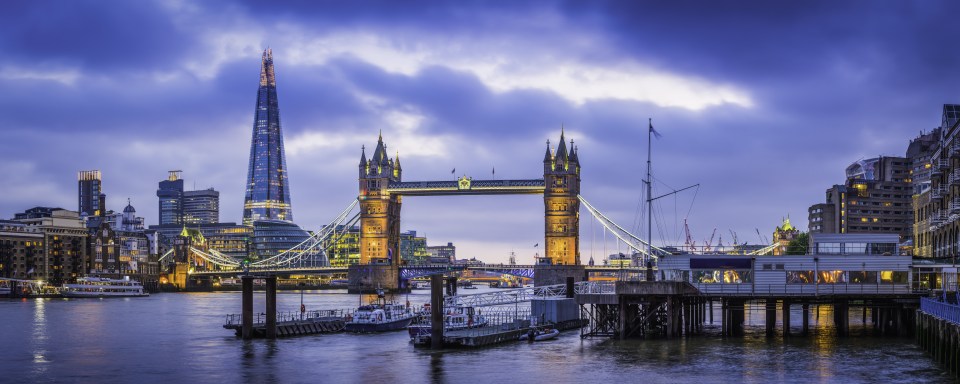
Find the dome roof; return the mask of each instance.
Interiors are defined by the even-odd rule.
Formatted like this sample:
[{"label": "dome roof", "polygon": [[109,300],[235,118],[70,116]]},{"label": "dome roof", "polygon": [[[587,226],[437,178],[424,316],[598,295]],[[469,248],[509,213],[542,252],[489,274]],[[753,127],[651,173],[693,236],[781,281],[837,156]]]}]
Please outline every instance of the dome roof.
[{"label": "dome roof", "polygon": [[136,212],[134,207],[130,204],[130,200],[128,198],[128,205],[124,208],[123,212],[126,213],[134,213]]}]

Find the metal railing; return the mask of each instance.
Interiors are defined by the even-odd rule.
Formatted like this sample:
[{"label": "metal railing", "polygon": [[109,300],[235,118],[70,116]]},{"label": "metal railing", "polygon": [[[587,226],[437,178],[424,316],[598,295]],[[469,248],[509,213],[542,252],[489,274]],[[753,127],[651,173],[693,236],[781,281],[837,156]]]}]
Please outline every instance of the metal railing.
[{"label": "metal railing", "polygon": [[952,304],[943,302],[936,299],[923,297],[925,298],[921,298],[920,309],[923,312],[944,320],[956,324],[960,324],[960,305]]},{"label": "metal railing", "polygon": [[752,284],[748,283],[738,284],[712,284],[694,283],[693,285],[703,294],[715,294],[737,296],[829,296],[860,295],[864,296],[871,295],[904,295],[913,293],[908,283],[884,284],[780,284]]},{"label": "metal railing", "polygon": [[[484,307],[513,304],[537,299],[566,297],[566,284],[509,289],[492,292],[444,297],[444,307],[459,306]],[[589,293],[613,294],[615,290],[615,282],[578,282],[574,284],[574,294]]]},{"label": "metal railing", "polygon": [[[304,321],[344,317],[344,311],[336,309],[334,310],[317,310],[302,312],[295,311],[283,312],[277,312],[277,323],[300,321]],[[225,320],[225,326],[240,326],[242,323],[242,314],[227,314]],[[254,326],[266,324],[266,313],[254,313]]]}]

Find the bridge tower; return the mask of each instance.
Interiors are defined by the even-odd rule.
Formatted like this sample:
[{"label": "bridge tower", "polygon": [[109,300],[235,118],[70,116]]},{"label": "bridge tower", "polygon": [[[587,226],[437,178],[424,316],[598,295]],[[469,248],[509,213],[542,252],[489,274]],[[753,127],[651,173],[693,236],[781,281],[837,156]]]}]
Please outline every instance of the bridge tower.
[{"label": "bridge tower", "polygon": [[571,139],[568,150],[562,130],[559,144],[556,153],[552,153],[549,140],[543,162],[544,168],[545,240],[545,256],[555,265],[580,265],[579,242],[579,211],[580,203],[578,197],[580,190],[580,165],[576,147]]},{"label": "bridge tower", "polygon": [[387,264],[399,267],[401,259],[399,248],[401,196],[388,193],[389,183],[401,181],[402,171],[398,155],[394,160],[389,158],[381,134],[372,157],[368,160],[363,149],[359,166],[359,197],[361,214],[360,221],[360,264]]}]

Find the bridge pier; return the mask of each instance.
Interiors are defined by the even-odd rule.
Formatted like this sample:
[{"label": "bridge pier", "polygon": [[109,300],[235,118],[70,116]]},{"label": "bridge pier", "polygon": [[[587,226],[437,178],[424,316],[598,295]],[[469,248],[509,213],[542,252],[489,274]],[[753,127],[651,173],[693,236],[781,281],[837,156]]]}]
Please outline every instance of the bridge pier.
[{"label": "bridge pier", "polygon": [[368,264],[366,265],[350,265],[348,268],[348,293],[373,293],[379,288],[389,292],[406,292],[410,287],[400,287],[400,280],[399,267],[394,265],[384,264]]},{"label": "bridge pier", "polygon": [[536,265],[534,268],[534,286],[554,285],[565,284],[568,277],[572,277],[576,282],[589,280],[585,265]]}]

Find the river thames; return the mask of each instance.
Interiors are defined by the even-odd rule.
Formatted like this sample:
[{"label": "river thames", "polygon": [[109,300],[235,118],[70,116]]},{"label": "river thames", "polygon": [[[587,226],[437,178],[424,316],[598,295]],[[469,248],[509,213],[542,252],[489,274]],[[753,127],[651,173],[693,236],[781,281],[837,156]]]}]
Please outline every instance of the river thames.
[{"label": "river thames", "polygon": [[[763,334],[761,312],[753,312],[747,319],[747,337],[719,338],[719,314],[708,335],[676,340],[581,340],[576,330],[564,332],[557,340],[535,343],[511,343],[484,349],[432,351],[413,347],[405,331],[373,335],[331,334],[244,342],[222,327],[225,313],[240,313],[240,292],[163,293],[144,298],[96,299],[29,299],[0,301],[0,341],[0,383],[272,383],[492,383],[735,382],[758,383],[772,382],[913,383],[953,382],[949,375],[931,360],[908,338],[881,338],[859,335],[864,329],[851,313],[851,338],[834,338],[829,313],[810,320],[816,327],[813,336],[766,339]],[[307,291],[303,298],[308,310],[356,307],[360,296],[340,291]],[[280,311],[296,311],[300,304],[300,292],[284,291],[277,296]],[[428,302],[426,290],[397,298],[418,305]],[[255,292],[255,311],[263,311],[263,292]],[[477,292],[489,290],[483,285]]]}]

